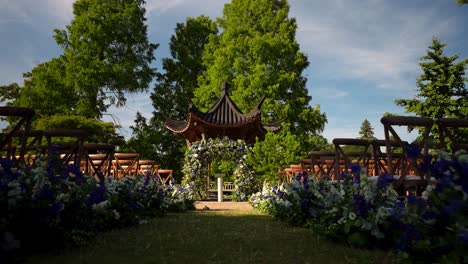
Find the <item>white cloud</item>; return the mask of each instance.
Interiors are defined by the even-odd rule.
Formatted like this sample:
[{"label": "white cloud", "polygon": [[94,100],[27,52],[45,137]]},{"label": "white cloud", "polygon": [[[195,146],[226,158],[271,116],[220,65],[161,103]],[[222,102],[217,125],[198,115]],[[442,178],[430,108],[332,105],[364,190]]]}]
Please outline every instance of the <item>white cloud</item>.
[{"label": "white cloud", "polygon": [[416,9],[399,6],[394,2],[390,7],[388,2],[376,0],[358,1],[341,1],[335,0],[307,8],[303,8],[300,1],[292,1],[292,16],[296,16],[298,24],[297,38],[301,45],[302,50],[307,52],[312,62],[319,60],[320,64],[320,69],[314,69],[314,63],[311,68],[322,77],[330,80],[343,78],[370,81],[375,84],[375,87],[384,89],[388,88],[408,91],[414,88],[415,77],[419,67],[417,63],[419,59],[423,55],[433,36],[444,36],[453,32],[456,27],[455,18],[439,18],[436,9],[420,6]]},{"label": "white cloud", "polygon": [[146,3],[146,10],[149,15],[155,14],[162,13],[172,8],[178,7],[179,6],[183,4],[187,0],[148,0]]}]

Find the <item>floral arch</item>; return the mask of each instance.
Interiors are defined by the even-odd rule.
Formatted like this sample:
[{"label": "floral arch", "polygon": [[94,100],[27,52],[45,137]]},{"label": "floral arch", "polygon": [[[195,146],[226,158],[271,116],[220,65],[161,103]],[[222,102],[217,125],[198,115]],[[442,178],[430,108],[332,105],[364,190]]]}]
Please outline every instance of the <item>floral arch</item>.
[{"label": "floral arch", "polygon": [[183,169],[184,176],[183,183],[187,185],[191,185],[197,189],[200,193],[204,194],[203,186],[206,182],[206,178],[209,172],[208,165],[211,161],[216,159],[223,160],[231,160],[237,163],[236,167],[233,174],[236,191],[234,195],[236,199],[240,201],[247,200],[249,196],[257,191],[257,185],[254,172],[249,167],[246,160],[247,154],[251,148],[242,140],[233,140],[226,137],[221,139],[217,138],[198,141],[193,143],[186,151]]}]

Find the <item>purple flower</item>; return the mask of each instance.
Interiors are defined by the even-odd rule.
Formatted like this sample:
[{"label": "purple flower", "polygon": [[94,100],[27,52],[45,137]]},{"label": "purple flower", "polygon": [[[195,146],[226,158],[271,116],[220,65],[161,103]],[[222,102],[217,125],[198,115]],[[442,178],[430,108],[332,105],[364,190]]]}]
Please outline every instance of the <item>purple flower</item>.
[{"label": "purple flower", "polygon": [[308,210],[310,206],[310,201],[307,199],[302,199],[301,203],[301,207],[303,211],[308,211]]},{"label": "purple flower", "polygon": [[458,240],[462,241],[465,245],[468,245],[468,229],[462,229],[458,232],[457,236]]},{"label": "purple flower", "polygon": [[37,200],[46,200],[51,201],[55,200],[55,196],[51,188],[48,184],[46,184],[40,189],[38,193],[35,194],[34,198]]},{"label": "purple flower", "polygon": [[104,201],[104,197],[107,191],[107,188],[103,185],[101,185],[101,186],[94,190],[89,194],[89,197],[87,203],[88,208],[91,208],[94,204],[98,204]]},{"label": "purple flower", "polygon": [[354,202],[354,210],[357,214],[365,217],[366,216],[367,216],[368,211],[370,208],[365,199],[365,197],[359,194],[353,194]]},{"label": "purple flower", "polygon": [[10,159],[4,158],[0,158],[0,164],[3,168],[4,170],[9,171],[10,171],[11,167],[12,167],[13,163]]},{"label": "purple flower", "polygon": [[359,174],[361,170],[361,168],[359,164],[355,163],[351,163],[349,167],[351,170],[353,174]]},{"label": "purple flower", "polygon": [[54,202],[54,203],[50,205],[49,209],[49,213],[53,216],[55,216],[59,214],[60,212],[64,210],[64,203],[61,201],[57,201],[59,202]]},{"label": "purple flower", "polygon": [[146,173],[145,177],[144,186],[147,186],[149,183],[151,179],[151,171],[148,170]]},{"label": "purple flower", "polygon": [[466,207],[464,201],[460,200],[452,200],[448,205],[443,208],[443,210],[448,216],[452,216],[454,214],[462,208]]},{"label": "purple flower", "polygon": [[383,173],[378,176],[377,186],[380,188],[383,188],[392,183],[394,180],[393,176],[387,173]]},{"label": "purple flower", "polygon": [[361,181],[360,176],[359,174],[355,174],[353,178],[353,184],[360,184]]},{"label": "purple flower", "polygon": [[419,145],[415,143],[411,143],[411,144],[406,145],[405,150],[405,152],[408,158],[414,160],[418,158],[421,153],[421,148]]}]

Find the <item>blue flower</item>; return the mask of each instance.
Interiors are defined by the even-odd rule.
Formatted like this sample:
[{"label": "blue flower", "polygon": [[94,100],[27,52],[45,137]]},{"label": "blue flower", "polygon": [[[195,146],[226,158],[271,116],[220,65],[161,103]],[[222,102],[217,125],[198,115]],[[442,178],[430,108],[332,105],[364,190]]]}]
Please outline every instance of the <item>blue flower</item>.
[{"label": "blue flower", "polygon": [[421,148],[419,145],[415,143],[411,143],[411,144],[406,145],[405,150],[405,152],[408,158],[414,160],[418,158],[421,153]]},{"label": "blue flower", "polygon": [[151,172],[149,169],[146,173],[145,177],[144,186],[147,186],[149,183],[151,179]]},{"label": "blue flower", "polygon": [[61,201],[57,201],[59,202],[54,202],[54,203],[50,205],[49,209],[49,213],[53,216],[55,216],[59,214],[60,212],[64,210],[64,203]]},{"label": "blue flower", "polygon": [[466,229],[462,229],[458,232],[457,237],[457,239],[461,241],[466,245],[468,245],[468,229],[464,228]]},{"label": "blue flower", "polygon": [[353,194],[354,202],[354,210],[357,214],[365,217],[367,214],[370,207],[367,203],[364,196],[363,196],[359,194]]},{"label": "blue flower", "polygon": [[4,170],[9,171],[10,171],[11,167],[12,167],[13,163],[10,159],[4,158],[0,158],[0,164],[3,168]]},{"label": "blue flower", "polygon": [[392,183],[394,180],[393,176],[387,173],[383,173],[378,176],[377,186],[380,188],[383,188]]},{"label": "blue flower", "polygon": [[51,185],[46,184],[40,189],[38,193],[35,194],[34,198],[38,200],[44,200],[53,201],[55,200],[55,196],[50,186]]},{"label": "blue flower", "polygon": [[94,204],[98,204],[104,201],[104,197],[107,191],[107,189],[103,184],[96,189],[92,191],[89,195],[89,197],[87,203],[88,208],[91,208]]},{"label": "blue flower", "polygon": [[355,174],[353,178],[353,184],[358,184],[356,185],[360,184],[361,181],[360,176],[359,174]]},{"label": "blue flower", "polygon": [[458,200],[452,200],[448,205],[443,208],[443,210],[448,216],[452,216],[454,214],[462,208],[466,207],[464,201],[460,200],[456,199]]},{"label": "blue flower", "polygon": [[359,164],[355,163],[351,163],[349,167],[351,170],[353,174],[359,174],[361,170],[361,168]]},{"label": "blue flower", "polygon": [[303,211],[307,212],[310,206],[310,201],[307,199],[302,199],[301,203],[301,207]]}]

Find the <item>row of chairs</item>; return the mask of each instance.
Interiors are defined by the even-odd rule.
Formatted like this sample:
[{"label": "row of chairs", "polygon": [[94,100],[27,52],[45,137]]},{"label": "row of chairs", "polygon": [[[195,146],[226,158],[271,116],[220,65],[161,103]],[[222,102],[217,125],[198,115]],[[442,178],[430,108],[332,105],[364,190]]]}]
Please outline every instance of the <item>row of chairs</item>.
[{"label": "row of chairs", "polygon": [[85,140],[88,135],[88,131],[77,129],[59,129],[43,131],[35,130],[30,129],[31,118],[35,115],[32,109],[17,107],[0,107],[0,116],[14,117],[16,120],[9,130],[0,133],[0,150],[3,158],[8,158],[17,164],[21,163],[30,166],[35,166],[37,152],[48,156],[52,155],[60,158],[60,165],[64,166],[68,164],[73,164],[79,166],[82,171],[96,177],[100,172],[107,177],[112,177],[119,179],[126,175],[137,176],[135,175],[150,173],[153,177],[158,177],[161,182],[166,183],[172,178],[172,170],[168,169],[160,169],[154,160],[141,160],[139,154],[135,153],[115,153],[115,146],[108,144],[95,144],[85,143]]},{"label": "row of chairs", "polygon": [[[397,116],[388,116],[381,119],[384,128],[385,140],[370,140],[343,138],[337,138],[333,139],[334,151],[311,151],[307,158],[301,160],[299,164],[294,164],[279,173],[280,181],[288,181],[298,173],[305,171],[309,174],[313,174],[321,179],[325,177],[336,181],[340,181],[342,173],[349,173],[351,163],[357,163],[367,170],[367,176],[375,178],[382,173],[388,173],[395,176],[397,188],[407,189],[416,187],[417,193],[433,180],[428,172],[420,169],[425,157],[429,157],[429,149],[435,149],[453,152],[463,149],[468,150],[467,139],[456,139],[453,131],[468,128],[468,119],[450,118],[445,118],[434,121],[428,118]],[[421,153],[416,153],[417,159],[413,159],[406,149],[410,144],[402,139],[395,129],[397,127],[422,128],[422,133],[416,144],[421,148]],[[438,143],[431,142],[430,132],[434,125],[438,126],[439,138]],[[353,146],[359,151],[346,152],[344,146]]]}]

